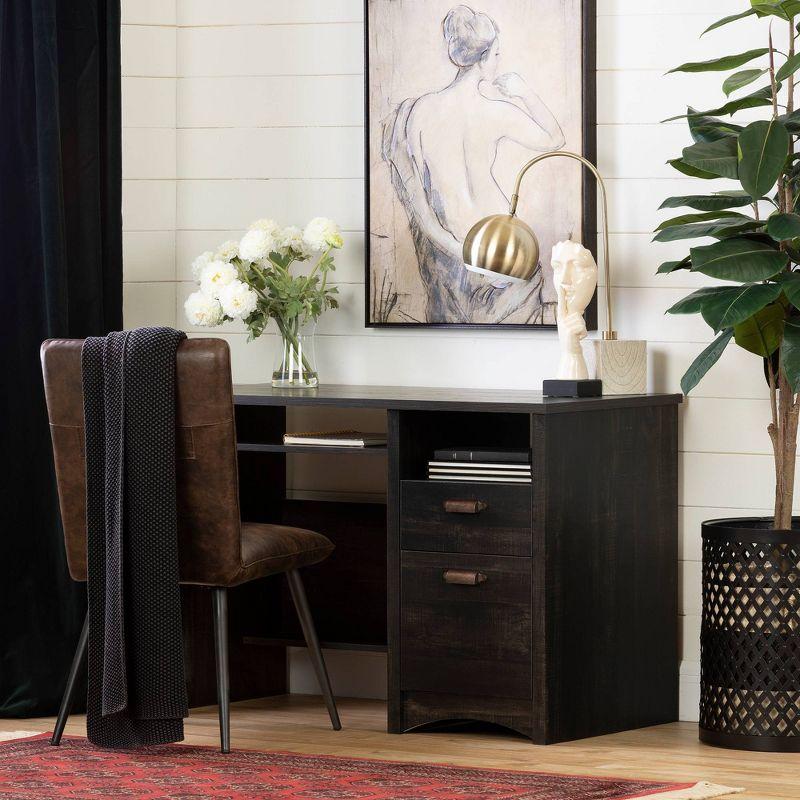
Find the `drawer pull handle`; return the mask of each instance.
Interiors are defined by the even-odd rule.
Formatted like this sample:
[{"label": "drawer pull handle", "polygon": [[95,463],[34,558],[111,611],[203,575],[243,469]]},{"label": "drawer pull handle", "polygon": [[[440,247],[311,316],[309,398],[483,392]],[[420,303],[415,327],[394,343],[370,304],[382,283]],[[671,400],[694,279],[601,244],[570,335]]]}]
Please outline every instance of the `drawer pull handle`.
[{"label": "drawer pull handle", "polygon": [[488,508],[488,503],[478,500],[449,499],[444,501],[443,508],[446,513],[469,514],[478,514]]},{"label": "drawer pull handle", "polygon": [[445,583],[459,585],[475,586],[487,582],[487,575],[478,571],[454,569],[445,569],[443,572],[443,579]]}]

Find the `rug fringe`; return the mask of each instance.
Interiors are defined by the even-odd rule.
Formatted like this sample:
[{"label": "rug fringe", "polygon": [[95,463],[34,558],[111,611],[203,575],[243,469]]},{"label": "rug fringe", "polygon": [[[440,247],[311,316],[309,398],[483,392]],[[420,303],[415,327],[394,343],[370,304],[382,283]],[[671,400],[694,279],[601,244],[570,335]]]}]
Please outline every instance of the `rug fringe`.
[{"label": "rug fringe", "polygon": [[740,788],[717,785],[704,781],[700,781],[692,787],[675,791],[663,792],[652,795],[643,795],[642,800],[652,797],[655,800],[708,800],[727,796],[744,792],[746,789]]}]

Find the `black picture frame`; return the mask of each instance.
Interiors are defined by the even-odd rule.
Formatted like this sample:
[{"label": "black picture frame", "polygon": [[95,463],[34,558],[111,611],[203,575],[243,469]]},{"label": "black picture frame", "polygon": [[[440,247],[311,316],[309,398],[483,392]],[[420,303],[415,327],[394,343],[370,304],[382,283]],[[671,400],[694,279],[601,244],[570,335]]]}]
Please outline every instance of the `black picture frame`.
[{"label": "black picture frame", "polygon": [[[388,329],[415,329],[419,328],[444,329],[527,330],[554,330],[557,326],[553,324],[442,323],[404,322],[372,322],[371,317],[371,296],[370,241],[371,237],[370,216],[370,138],[371,134],[369,84],[369,13],[371,0],[364,0],[364,107],[365,221],[365,298],[364,303],[365,327]],[[582,0],[582,154],[585,158],[595,164],[597,159],[596,112],[596,0]],[[581,230],[582,244],[589,249],[596,261],[597,253],[597,186],[593,175],[583,166],[582,171],[582,202],[583,210]],[[597,330],[597,290],[584,315],[588,331]]]}]

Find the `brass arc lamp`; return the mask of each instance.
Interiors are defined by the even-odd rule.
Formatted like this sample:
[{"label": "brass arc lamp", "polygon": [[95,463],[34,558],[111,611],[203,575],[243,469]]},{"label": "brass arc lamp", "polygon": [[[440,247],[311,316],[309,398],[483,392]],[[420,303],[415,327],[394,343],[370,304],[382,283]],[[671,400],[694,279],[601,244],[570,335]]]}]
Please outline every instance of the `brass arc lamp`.
[{"label": "brass arc lamp", "polygon": [[529,225],[516,216],[520,188],[523,177],[529,169],[539,162],[554,157],[567,157],[578,161],[593,173],[600,189],[602,212],[603,244],[603,272],[605,280],[606,306],[606,327],[602,334],[603,339],[612,340],[618,338],[613,328],[610,282],[607,199],[604,182],[596,167],[588,160],[578,154],[567,151],[552,151],[534,157],[521,168],[517,176],[508,213],[491,215],[480,220],[468,232],[463,244],[463,254],[466,270],[493,277],[500,275],[512,282],[526,282],[532,278],[537,268],[540,254],[538,239]]},{"label": "brass arc lamp", "polygon": [[538,155],[523,165],[517,176],[508,212],[487,216],[476,223],[468,232],[463,243],[463,260],[467,270],[493,278],[500,276],[513,283],[522,283],[530,280],[537,270],[540,253],[539,242],[532,228],[516,215],[521,182],[528,170],[536,164],[549,158],[564,157],[578,161],[594,175],[600,190],[602,217],[603,251],[603,273],[605,282],[606,320],[605,328],[601,333],[602,341],[595,341],[597,377],[603,382],[603,394],[638,394],[647,391],[646,341],[617,341],[617,334],[613,327],[609,251],[608,208],[605,184],[595,165],[581,155],[567,151],[553,151]]}]

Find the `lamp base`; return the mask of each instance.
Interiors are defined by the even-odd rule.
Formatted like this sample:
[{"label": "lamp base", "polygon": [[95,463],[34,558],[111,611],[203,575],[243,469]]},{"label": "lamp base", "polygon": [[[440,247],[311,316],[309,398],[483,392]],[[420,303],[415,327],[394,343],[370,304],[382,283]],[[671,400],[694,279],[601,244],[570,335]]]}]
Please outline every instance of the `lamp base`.
[{"label": "lamp base", "polygon": [[577,398],[602,396],[603,392],[603,386],[602,381],[594,379],[566,380],[561,379],[549,379],[543,381],[543,395],[553,397],[568,397]]},{"label": "lamp base", "polygon": [[642,340],[594,340],[596,375],[603,383],[604,394],[614,395],[629,394],[644,394],[647,390],[647,342]]}]

